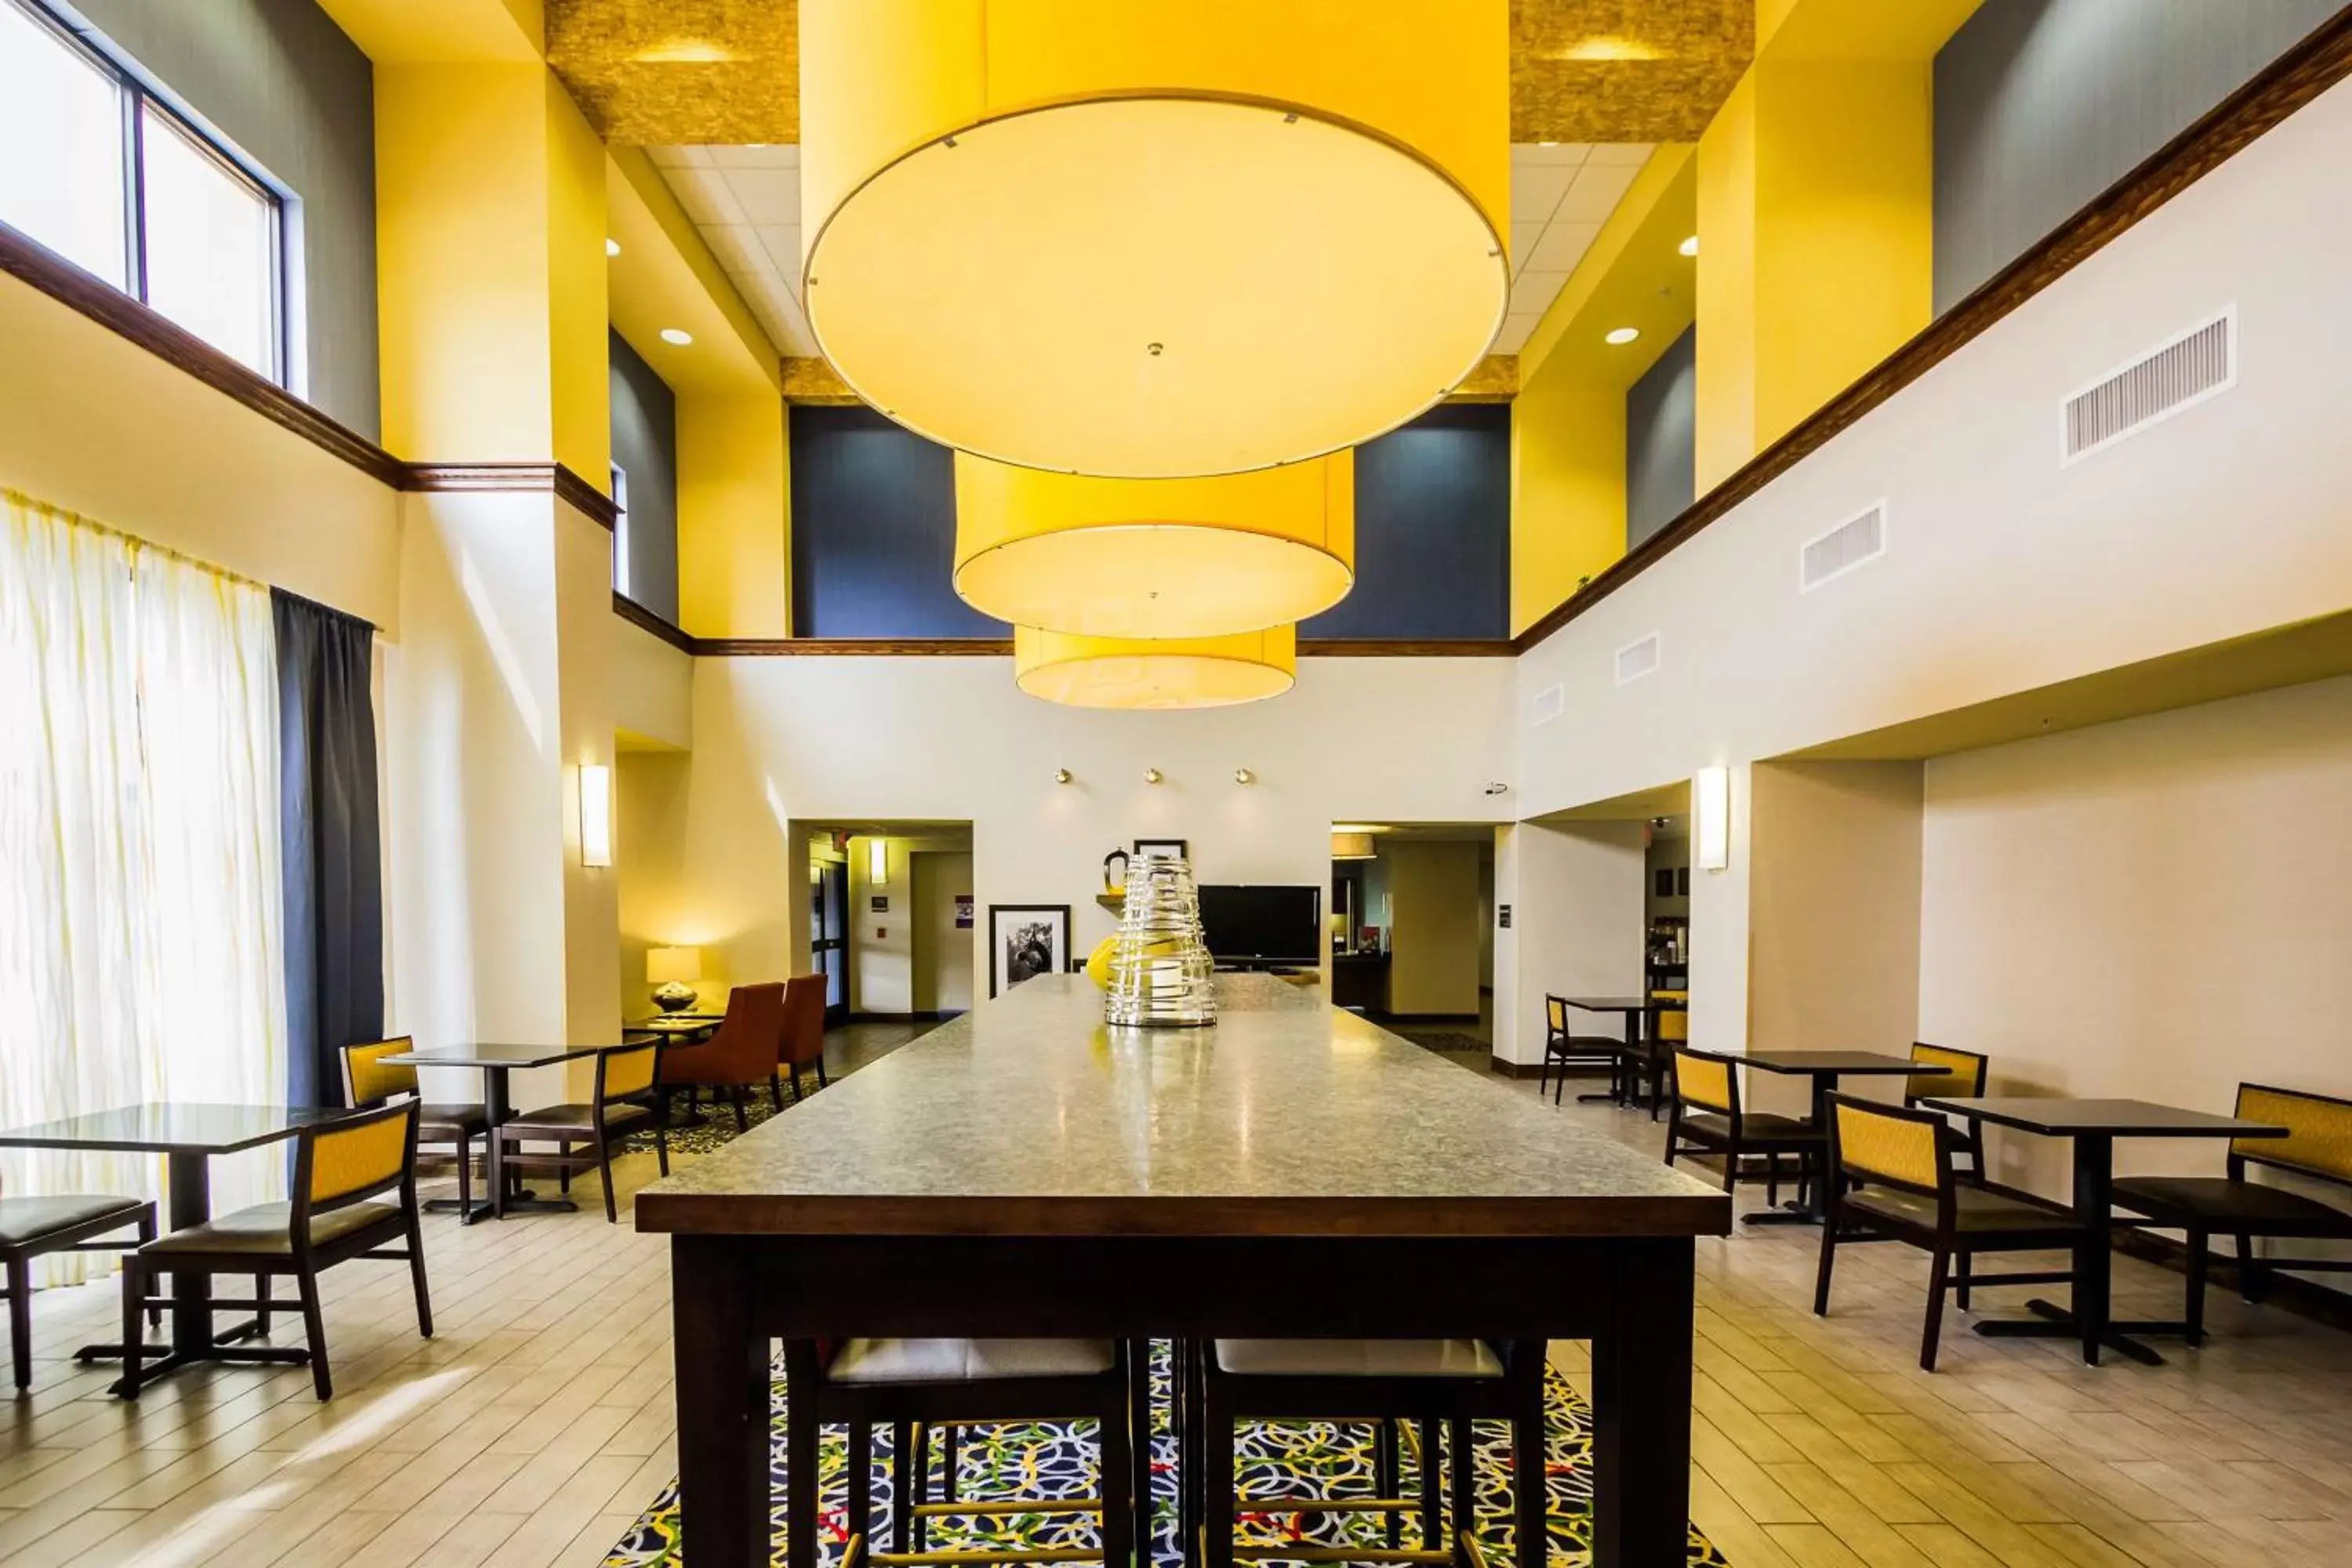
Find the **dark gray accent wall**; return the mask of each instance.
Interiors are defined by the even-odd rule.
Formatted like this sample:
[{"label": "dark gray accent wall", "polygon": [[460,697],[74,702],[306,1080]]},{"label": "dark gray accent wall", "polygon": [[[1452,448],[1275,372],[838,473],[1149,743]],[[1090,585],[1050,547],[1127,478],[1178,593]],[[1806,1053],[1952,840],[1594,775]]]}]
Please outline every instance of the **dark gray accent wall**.
[{"label": "dark gray accent wall", "polygon": [[291,297],[301,323],[298,387],[320,410],[372,439],[380,436],[372,64],[312,0],[73,0],[56,8],[69,20],[84,20],[148,78],[161,96],[227,142],[294,195],[289,214],[298,258]]},{"label": "dark gray accent wall", "polygon": [[1626,463],[1627,549],[1636,545],[1688,508],[1695,500],[1696,387],[1696,323],[1677,338],[1628,392]]},{"label": "dark gray accent wall", "polygon": [[1005,637],[1010,629],[963,603],[951,585],[956,510],[950,450],[905,429],[868,408],[794,406],[790,411],[793,623],[796,635],[811,637]]},{"label": "dark gray accent wall", "polygon": [[629,598],[674,624],[677,624],[677,447],[675,399],[672,391],[616,331],[610,333],[610,403],[612,461],[626,475]]},{"label": "dark gray accent wall", "polygon": [[2340,0],[1986,0],[1938,54],[1935,64],[1934,303],[1941,314],[2333,14]]},{"label": "dark gray accent wall", "polygon": [[1503,638],[1508,636],[1510,497],[1510,409],[1507,404],[1441,405],[1402,427],[1355,449],[1356,581],[1351,593],[1335,608],[1300,624],[1301,637],[1391,638]]}]

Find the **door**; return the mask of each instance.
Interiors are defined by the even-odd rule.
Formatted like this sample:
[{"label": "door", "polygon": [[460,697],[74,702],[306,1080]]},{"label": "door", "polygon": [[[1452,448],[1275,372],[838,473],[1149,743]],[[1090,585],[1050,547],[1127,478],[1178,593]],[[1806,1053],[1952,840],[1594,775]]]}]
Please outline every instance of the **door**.
[{"label": "door", "polygon": [[847,1021],[849,1007],[846,973],[847,868],[843,862],[814,861],[812,865],[812,914],[811,948],[813,965],[825,978],[825,1022],[828,1028]]}]

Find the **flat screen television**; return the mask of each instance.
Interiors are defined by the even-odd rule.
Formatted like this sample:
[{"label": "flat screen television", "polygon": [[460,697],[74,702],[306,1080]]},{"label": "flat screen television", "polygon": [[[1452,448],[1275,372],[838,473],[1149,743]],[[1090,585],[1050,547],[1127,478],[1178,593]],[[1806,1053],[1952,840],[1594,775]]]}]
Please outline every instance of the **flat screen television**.
[{"label": "flat screen television", "polygon": [[1223,964],[1316,966],[1322,962],[1322,888],[1313,885],[1202,885],[1198,889],[1204,937],[1213,960]]}]

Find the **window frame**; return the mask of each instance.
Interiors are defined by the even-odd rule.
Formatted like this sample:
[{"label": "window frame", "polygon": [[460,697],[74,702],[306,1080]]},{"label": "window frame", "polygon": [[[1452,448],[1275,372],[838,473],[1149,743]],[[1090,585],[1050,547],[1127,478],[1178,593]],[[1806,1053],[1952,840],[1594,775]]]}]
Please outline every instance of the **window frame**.
[{"label": "window frame", "polygon": [[[293,390],[289,280],[292,275],[287,191],[164,95],[126,59],[113,52],[96,31],[52,9],[46,0],[2,0],[115,83],[122,127],[121,198],[124,205],[124,294],[149,310],[145,153],[149,110],[219,169],[263,202],[268,220],[268,365],[250,368],[274,384]],[[204,342],[198,334],[174,321],[173,325]]]}]

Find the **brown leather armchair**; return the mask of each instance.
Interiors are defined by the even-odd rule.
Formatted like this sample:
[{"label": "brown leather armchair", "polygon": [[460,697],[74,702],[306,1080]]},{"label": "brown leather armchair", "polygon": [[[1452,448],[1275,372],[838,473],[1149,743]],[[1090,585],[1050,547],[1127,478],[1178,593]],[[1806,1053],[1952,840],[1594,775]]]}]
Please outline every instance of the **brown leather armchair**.
[{"label": "brown leather armchair", "polygon": [[782,1026],[775,1068],[771,1077],[772,1096],[778,1110],[782,1110],[781,1074],[790,1074],[795,1102],[804,1096],[800,1073],[813,1067],[820,1088],[829,1085],[824,1057],[825,995],[826,979],[822,973],[793,976],[785,986]]},{"label": "brown leather armchair", "polygon": [[668,1047],[662,1052],[658,1069],[660,1089],[704,1087],[728,1091],[740,1131],[748,1129],[747,1091],[763,1082],[774,1084],[785,1008],[785,985],[780,982],[732,987],[723,1018],[709,1039],[700,1044]]}]

